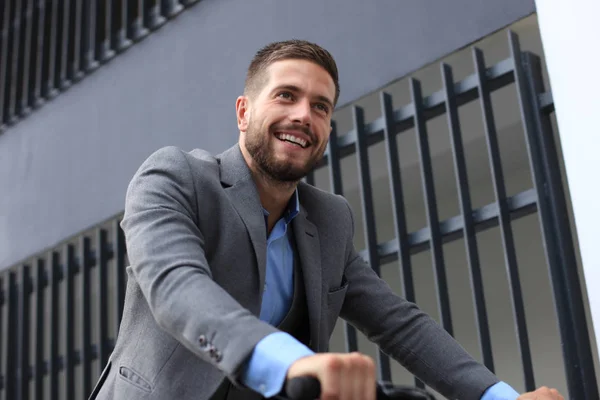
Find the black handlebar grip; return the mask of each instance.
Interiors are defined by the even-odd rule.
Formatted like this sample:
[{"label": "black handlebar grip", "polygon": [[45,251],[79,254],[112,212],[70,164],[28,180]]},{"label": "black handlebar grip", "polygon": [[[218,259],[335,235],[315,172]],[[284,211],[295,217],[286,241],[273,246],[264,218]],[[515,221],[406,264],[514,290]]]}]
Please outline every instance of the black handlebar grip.
[{"label": "black handlebar grip", "polygon": [[292,400],[310,400],[319,399],[321,392],[321,388],[320,381],[316,378],[309,376],[298,377],[287,380],[284,388],[286,397]]}]

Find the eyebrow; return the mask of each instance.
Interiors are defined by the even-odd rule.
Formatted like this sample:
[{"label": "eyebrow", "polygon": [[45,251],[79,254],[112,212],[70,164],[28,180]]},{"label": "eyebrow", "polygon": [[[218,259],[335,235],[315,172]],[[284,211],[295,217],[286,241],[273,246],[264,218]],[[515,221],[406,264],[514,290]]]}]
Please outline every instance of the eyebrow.
[{"label": "eyebrow", "polygon": [[[294,85],[288,85],[281,85],[276,87],[273,91],[284,89],[296,92],[302,92],[302,89]],[[316,98],[321,101],[327,103],[333,110],[333,102],[327,97],[323,95],[317,95]]]}]

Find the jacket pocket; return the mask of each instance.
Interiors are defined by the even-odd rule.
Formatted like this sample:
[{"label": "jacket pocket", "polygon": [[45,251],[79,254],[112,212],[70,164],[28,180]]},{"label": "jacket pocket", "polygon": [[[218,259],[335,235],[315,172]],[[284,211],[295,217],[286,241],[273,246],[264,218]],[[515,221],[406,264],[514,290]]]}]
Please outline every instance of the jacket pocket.
[{"label": "jacket pocket", "polygon": [[327,292],[327,300],[326,319],[328,323],[329,334],[332,332],[334,328],[344,302],[345,297],[348,288],[348,284],[345,280],[342,285],[342,286],[331,289]]},{"label": "jacket pocket", "polygon": [[132,369],[128,367],[121,365],[119,368],[118,373],[120,378],[146,392],[150,393],[152,390],[152,385],[144,378],[138,373]]}]

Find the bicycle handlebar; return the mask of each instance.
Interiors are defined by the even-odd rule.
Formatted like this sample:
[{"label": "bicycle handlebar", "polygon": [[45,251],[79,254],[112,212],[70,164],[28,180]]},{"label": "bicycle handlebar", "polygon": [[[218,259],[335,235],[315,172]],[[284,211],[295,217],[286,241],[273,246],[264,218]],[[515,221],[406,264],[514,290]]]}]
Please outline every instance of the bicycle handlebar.
[{"label": "bicycle handlebar", "polygon": [[321,391],[320,381],[313,377],[308,376],[304,377],[299,377],[287,380],[284,389],[284,395],[290,400],[313,400],[319,398]]},{"label": "bicycle handlebar", "polygon": [[[435,400],[432,394],[422,389],[410,386],[394,385],[390,382],[380,381],[377,382],[376,395],[377,400]],[[299,377],[286,381],[281,398],[288,400],[313,400],[319,398],[321,390],[320,382],[317,378],[311,377]]]}]

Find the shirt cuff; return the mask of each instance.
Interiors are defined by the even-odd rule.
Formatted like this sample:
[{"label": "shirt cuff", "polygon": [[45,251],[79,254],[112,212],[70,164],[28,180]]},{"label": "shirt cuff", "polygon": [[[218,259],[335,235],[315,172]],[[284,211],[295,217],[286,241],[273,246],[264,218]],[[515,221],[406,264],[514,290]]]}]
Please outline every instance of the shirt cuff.
[{"label": "shirt cuff", "polygon": [[514,390],[511,386],[506,383],[501,381],[492,386],[486,390],[480,400],[515,400],[519,397],[519,393]]},{"label": "shirt cuff", "polygon": [[243,384],[265,397],[271,397],[281,392],[289,367],[300,358],[315,354],[309,348],[298,341],[292,336],[284,332],[275,332],[262,339],[255,347],[249,360],[240,377]]}]

